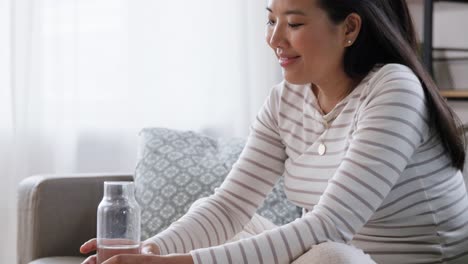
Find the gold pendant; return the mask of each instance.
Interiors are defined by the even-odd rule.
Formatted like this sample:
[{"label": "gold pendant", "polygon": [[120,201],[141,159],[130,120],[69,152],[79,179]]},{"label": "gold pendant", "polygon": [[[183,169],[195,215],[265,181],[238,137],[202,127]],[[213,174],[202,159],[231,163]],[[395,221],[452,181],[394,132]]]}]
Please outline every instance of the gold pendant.
[{"label": "gold pendant", "polygon": [[318,148],[318,153],[321,157],[322,156],[326,153],[326,146],[322,143],[321,143]]}]

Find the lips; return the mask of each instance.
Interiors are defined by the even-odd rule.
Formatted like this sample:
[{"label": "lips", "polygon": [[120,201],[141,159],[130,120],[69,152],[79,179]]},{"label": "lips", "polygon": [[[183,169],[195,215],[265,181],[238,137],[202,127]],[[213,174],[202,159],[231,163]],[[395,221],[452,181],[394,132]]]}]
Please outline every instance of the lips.
[{"label": "lips", "polygon": [[282,55],[278,57],[279,64],[283,67],[286,67],[296,62],[300,57],[301,56],[286,56]]}]

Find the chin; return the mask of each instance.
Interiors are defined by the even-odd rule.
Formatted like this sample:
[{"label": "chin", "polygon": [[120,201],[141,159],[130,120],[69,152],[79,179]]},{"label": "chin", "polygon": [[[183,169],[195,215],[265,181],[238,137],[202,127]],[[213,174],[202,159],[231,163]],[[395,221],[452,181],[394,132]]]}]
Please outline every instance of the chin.
[{"label": "chin", "polygon": [[300,76],[295,74],[287,73],[287,72],[283,70],[283,75],[285,80],[289,83],[296,85],[303,85],[311,83],[311,81],[306,78],[303,77],[305,76]]}]

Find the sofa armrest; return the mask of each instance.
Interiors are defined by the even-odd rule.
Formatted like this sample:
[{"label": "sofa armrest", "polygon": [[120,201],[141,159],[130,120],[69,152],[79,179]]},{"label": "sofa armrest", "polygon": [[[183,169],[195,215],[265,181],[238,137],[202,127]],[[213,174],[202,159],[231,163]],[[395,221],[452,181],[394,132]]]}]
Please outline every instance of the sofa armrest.
[{"label": "sofa armrest", "polygon": [[70,175],[38,175],[27,178],[20,183],[18,191],[18,220],[17,231],[18,235],[17,246],[18,264],[25,264],[37,258],[53,256],[80,256],[79,248],[82,243],[96,236],[96,218],[97,206],[102,198],[104,181],[130,181],[134,178],[129,174],[74,174]]}]

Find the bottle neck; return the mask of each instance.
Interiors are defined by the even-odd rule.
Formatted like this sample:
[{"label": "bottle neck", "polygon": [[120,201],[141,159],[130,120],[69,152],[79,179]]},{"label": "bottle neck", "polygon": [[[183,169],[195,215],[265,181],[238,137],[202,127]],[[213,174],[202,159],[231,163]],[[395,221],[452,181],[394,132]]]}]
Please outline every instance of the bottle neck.
[{"label": "bottle neck", "polygon": [[104,198],[107,199],[133,199],[134,197],[134,186],[132,182],[105,182],[104,185]]}]

